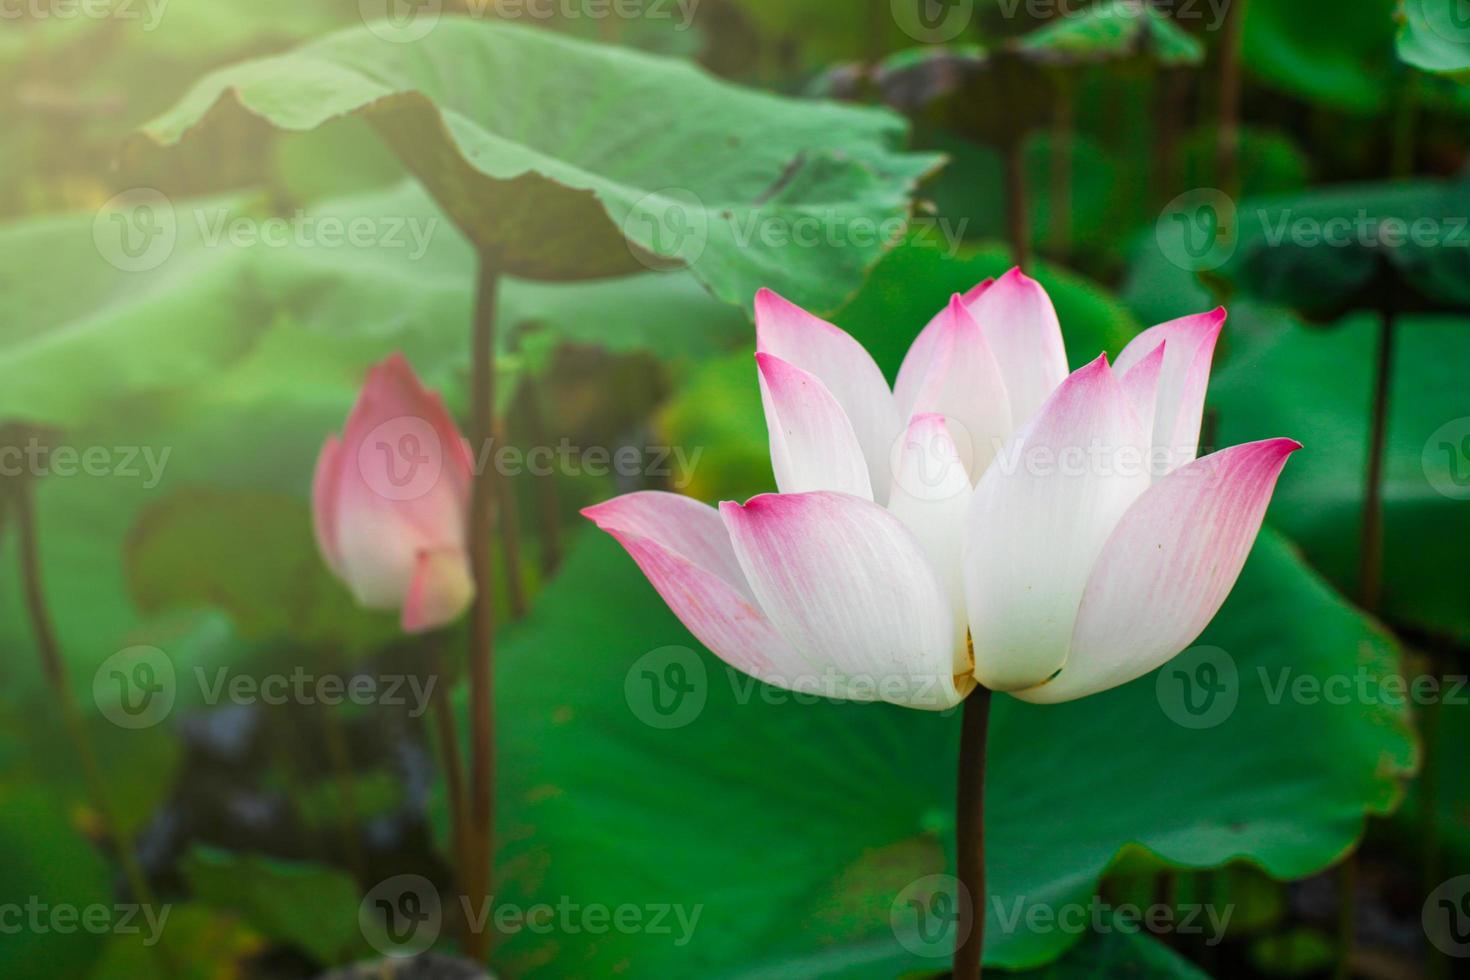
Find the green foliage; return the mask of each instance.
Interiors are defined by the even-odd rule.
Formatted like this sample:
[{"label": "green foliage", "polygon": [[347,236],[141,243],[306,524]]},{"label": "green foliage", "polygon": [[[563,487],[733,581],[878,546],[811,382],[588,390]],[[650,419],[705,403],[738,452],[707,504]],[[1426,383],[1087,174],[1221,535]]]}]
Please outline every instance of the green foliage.
[{"label": "green foliage", "polygon": [[1204,58],[1204,48],[1201,42],[1177,26],[1171,17],[1149,5],[1122,0],[1105,0],[1071,16],[1063,17],[1025,36],[1019,43],[1019,49],[1042,60],[1065,65],[1093,63],[1110,60],[1140,59],[1164,66],[1197,64]]},{"label": "green foliage", "polygon": [[[225,97],[283,130],[307,131],[341,115],[365,112],[454,220],[501,271],[526,278],[564,280],[627,274],[644,265],[685,263],[720,298],[742,304],[762,285],[776,285],[818,308],[829,309],[850,293],[886,247],[881,229],[906,218],[913,185],[938,161],[896,149],[904,134],[902,121],[881,110],[787,100],[722,84],[683,63],[555,37],[542,31],[450,18],[417,44],[396,43],[383,25],[338,33],[280,57],[239,65],[204,78],[175,108],[150,124],[147,132],[163,144],[175,143]],[[846,248],[803,248],[803,236],[835,228],[848,239]],[[678,91],[677,100],[647,99],[647,95]],[[617,151],[637,144],[636,155]],[[638,116],[637,106],[658,110]]]},{"label": "green foliage", "polygon": [[292,863],[198,846],[185,860],[182,872],[196,898],[214,908],[233,911],[261,935],[300,949],[324,965],[342,964],[365,951],[364,939],[358,928],[358,888],[348,874],[324,867]]},{"label": "green foliage", "polygon": [[[1223,446],[1292,432],[1301,436],[1306,448],[1283,474],[1275,495],[1271,519],[1302,545],[1311,561],[1349,596],[1360,593],[1358,545],[1362,512],[1377,329],[1376,317],[1367,313],[1350,316],[1329,332],[1307,328],[1284,310],[1236,303],[1226,330],[1227,360],[1212,384],[1211,399],[1220,411],[1219,440]],[[1433,439],[1442,426],[1470,415],[1470,392],[1463,383],[1463,366],[1470,361],[1470,324],[1463,318],[1411,316],[1395,334],[1395,362],[1390,391],[1384,485],[1384,612],[1390,619],[1462,638],[1470,637],[1470,592],[1461,573],[1464,541],[1470,540],[1470,507],[1435,486],[1452,488],[1448,460]]]},{"label": "green foliage", "polygon": [[1253,0],[1245,10],[1243,60],[1250,71],[1265,83],[1298,98],[1357,115],[1371,115],[1383,112],[1388,105],[1393,64],[1394,0],[1361,0],[1347,5],[1330,0]]},{"label": "green foliage", "polygon": [[[528,619],[505,637],[497,681],[504,694],[503,749],[519,762],[504,790],[502,886],[515,894],[571,894],[610,905],[651,900],[704,906],[700,926],[682,947],[670,936],[557,937],[560,954],[595,976],[621,961],[641,976],[677,970],[733,976],[750,963],[788,962],[787,976],[810,976],[801,965],[831,943],[896,949],[888,909],[909,882],[944,869],[950,831],[958,718],[880,706],[820,703],[763,687],[703,654],[685,656],[702,709],[676,730],[651,727],[639,657],[671,645],[699,649],[615,543],[589,534]],[[1074,943],[1073,934],[1004,927],[1016,908],[1088,903],[1098,880],[1122,849],[1138,844],[1172,864],[1205,868],[1244,858],[1278,877],[1301,877],[1330,864],[1356,839],[1365,813],[1385,813],[1397,803],[1414,754],[1402,708],[1301,703],[1273,695],[1280,672],[1322,676],[1364,669],[1377,676],[1399,669],[1394,644],[1305,569],[1287,545],[1269,532],[1262,538],[1234,594],[1200,642],[1224,650],[1238,672],[1237,705],[1216,727],[1190,730],[1172,720],[1153,676],[1108,693],[1062,706],[1036,707],[1001,697],[994,708],[987,819],[991,889],[989,962],[1010,967],[1043,965]],[[507,943],[505,963],[516,973],[541,960],[546,940],[523,934]],[[538,651],[578,650],[573,674]],[[1167,800],[1155,794],[1161,764],[1169,769]]]},{"label": "green foliage", "polygon": [[1398,55],[1405,63],[1425,71],[1450,75],[1458,81],[1465,81],[1470,70],[1470,30],[1457,0],[1400,0],[1400,25],[1397,41]]}]

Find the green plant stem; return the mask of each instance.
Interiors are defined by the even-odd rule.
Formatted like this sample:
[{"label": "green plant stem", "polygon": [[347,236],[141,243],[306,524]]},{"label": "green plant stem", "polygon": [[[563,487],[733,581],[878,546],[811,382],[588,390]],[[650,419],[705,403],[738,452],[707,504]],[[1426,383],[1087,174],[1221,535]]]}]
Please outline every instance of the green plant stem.
[{"label": "green plant stem", "polygon": [[[492,545],[497,474],[493,466],[481,466],[475,475],[471,492],[469,556],[476,593],[471,607],[468,664],[470,691],[471,771],[466,859],[461,878],[472,917],[482,912],[491,892],[494,845],[494,800],[495,778],[493,652],[495,620]],[[495,311],[500,275],[492,256],[481,254],[472,335],[472,387],[471,442],[478,455],[490,445],[494,429]],[[467,954],[478,963],[486,962],[490,938],[484,931],[468,929]],[[484,922],[494,921],[486,914]]]},{"label": "green plant stem", "polygon": [[1397,95],[1398,105],[1394,117],[1390,162],[1390,176],[1406,178],[1413,175],[1419,115],[1419,72],[1402,64]]},{"label": "green plant stem", "polygon": [[972,913],[971,927],[960,935],[954,955],[952,977],[956,980],[977,980],[981,977],[986,909],[986,890],[984,844],[984,790],[986,753],[992,692],[983,686],[977,688],[964,702],[957,782],[956,843],[958,878],[962,887],[961,902],[968,896]]},{"label": "green plant stem", "polygon": [[1397,311],[1396,270],[1385,267],[1386,292],[1381,311],[1376,354],[1371,423],[1361,527],[1360,558],[1361,603],[1364,609],[1376,616],[1381,610],[1382,594],[1383,523],[1382,488]]},{"label": "green plant stem", "polygon": [[[519,503],[514,479],[507,473],[497,472],[498,482],[497,517],[503,572],[506,578],[507,597],[512,619],[517,620],[524,618],[527,608],[527,601],[522,572],[521,550],[519,536],[520,528]],[[504,426],[498,419],[494,425],[494,437],[500,443],[507,444]]]},{"label": "green plant stem", "polygon": [[[1420,793],[1421,810],[1420,819],[1421,867],[1423,893],[1429,895],[1443,880],[1440,858],[1438,809],[1439,805],[1439,754],[1438,743],[1442,713],[1442,698],[1434,698],[1425,707],[1420,719],[1420,732],[1423,749],[1421,764]],[[1439,954],[1432,944],[1426,944],[1425,976],[1432,980],[1445,980],[1449,975],[1448,958]],[[1442,677],[1441,659],[1431,650],[1428,666],[1429,672],[1438,678]]]},{"label": "green plant stem", "polygon": [[[559,566],[562,554],[560,504],[557,481],[557,476],[554,472],[539,475],[536,495],[538,523],[540,536],[540,563],[543,580],[550,578]],[[544,415],[541,408],[539,390],[531,383],[523,388],[522,415],[533,444],[537,446],[550,445]]]},{"label": "green plant stem", "polygon": [[1010,140],[1003,148],[1005,171],[1005,191],[1007,199],[1007,226],[1013,263],[1024,271],[1029,261],[1029,220],[1026,197],[1026,186],[1024,160],[1024,139],[1019,137]]},{"label": "green plant stem", "polygon": [[325,706],[321,714],[327,752],[334,775],[341,808],[340,823],[348,866],[359,881],[366,881],[367,873],[359,835],[360,819],[357,804],[356,782],[346,735],[337,712]]},{"label": "green plant stem", "polygon": [[1058,73],[1055,82],[1055,98],[1050,177],[1051,181],[1051,208],[1052,254],[1059,260],[1065,259],[1070,248],[1072,223],[1073,145],[1075,137],[1075,92],[1073,78],[1065,70]]},{"label": "green plant stem", "polygon": [[465,852],[468,817],[466,806],[463,765],[459,750],[458,733],[449,692],[450,687],[443,650],[444,636],[435,632],[426,641],[430,647],[429,658],[433,672],[435,687],[432,707],[442,767],[445,777],[451,811],[451,850],[457,882],[466,867]]},{"label": "green plant stem", "polygon": [[[31,484],[23,477],[16,481],[9,495],[18,526],[20,567],[28,616],[35,636],[42,666],[81,764],[83,777],[98,815],[103,833],[112,845],[135,900],[144,907],[158,908],[155,896],[129,842],[125,837],[106,791],[101,768],[79,707],[70,687],[68,675],[46,601],[40,566],[37,525]],[[159,957],[167,976],[177,975],[173,965],[160,946]]]},{"label": "green plant stem", "polygon": [[[1394,336],[1397,318],[1397,272],[1385,261],[1382,277],[1384,293],[1379,326],[1363,507],[1360,523],[1360,602],[1363,609],[1376,616],[1381,612],[1382,596],[1383,524],[1382,486],[1393,361]],[[1350,977],[1356,938],[1356,908],[1359,857],[1356,851],[1346,858],[1341,867],[1339,886],[1338,958],[1334,975],[1341,980]]]},{"label": "green plant stem", "polygon": [[1243,29],[1246,0],[1229,0],[1220,42],[1220,66],[1216,171],[1219,188],[1231,196],[1239,194],[1239,159]]}]

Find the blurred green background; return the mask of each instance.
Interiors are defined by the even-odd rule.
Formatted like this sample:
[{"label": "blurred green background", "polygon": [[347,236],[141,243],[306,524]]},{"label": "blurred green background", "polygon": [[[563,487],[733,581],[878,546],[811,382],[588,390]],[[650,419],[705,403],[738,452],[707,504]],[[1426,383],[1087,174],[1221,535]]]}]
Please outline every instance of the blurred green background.
[{"label": "blurred green background", "polygon": [[[1460,0],[1102,0],[352,0],[0,0],[0,495],[6,503],[0,570],[0,973],[8,977],[312,977],[434,944],[420,976],[462,975],[440,742],[419,692],[432,680],[463,704],[461,630],[430,644],[402,638],[392,615],[361,612],[318,559],[310,528],[310,472],[325,434],[340,429],[369,365],[399,350],[466,420],[477,250],[506,272],[497,307],[497,408],[504,447],[556,449],[554,466],[507,473],[499,503],[497,902],[527,914],[498,938],[490,966],[497,977],[942,977],[948,950],[915,934],[906,904],[952,863],[956,717],[865,705],[801,704],[733,674],[685,632],[619,548],[576,516],[579,507],[640,487],[737,500],[773,487],[751,354],[753,293],[768,285],[846,328],[892,376],[911,339],[952,294],[1023,259],[1055,300],[1074,367],[1159,321],[1225,304],[1230,313],[1209,396],[1206,448],[1287,434],[1307,446],[1286,470],[1247,570],[1219,618],[1181,662],[1226,664],[1229,710],[1203,721],[1182,715],[1159,676],[1058,708],[997,699],[989,777],[987,964],[1046,977],[1448,977],[1470,951],[1470,775],[1459,752],[1470,723],[1470,181],[1470,5]],[[268,702],[218,685],[300,677],[399,679],[402,692],[335,705],[300,693]],[[366,926],[377,897],[408,879],[447,897],[407,946]],[[639,698],[638,670],[673,657],[695,672],[699,704],[670,724]],[[60,669],[45,668],[36,608],[53,620]],[[78,739],[99,756],[91,784]]]}]

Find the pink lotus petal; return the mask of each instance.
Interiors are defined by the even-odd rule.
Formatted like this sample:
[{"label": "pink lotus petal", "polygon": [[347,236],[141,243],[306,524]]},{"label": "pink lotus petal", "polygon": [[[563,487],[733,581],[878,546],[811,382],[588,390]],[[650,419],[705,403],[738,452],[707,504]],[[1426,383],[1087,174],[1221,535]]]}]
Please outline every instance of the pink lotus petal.
[{"label": "pink lotus petal", "polygon": [[1139,420],[1143,432],[1151,434],[1154,429],[1154,420],[1157,407],[1160,377],[1165,355],[1166,343],[1160,343],[1154,350],[1125,372],[1115,368],[1115,372],[1120,375],[1122,385]]},{"label": "pink lotus petal", "polygon": [[1149,485],[1145,435],[1123,388],[1103,356],[1068,377],[982,476],[969,508],[964,557],[966,595],[978,680],[992,689],[1012,691],[1039,685],[1060,668],[1065,660],[1081,597],[1098,554],[1127,508]]},{"label": "pink lotus petal", "polygon": [[867,464],[850,421],[824,384],[813,375],[770,354],[757,353],[760,385],[767,422],[773,468],[778,489],[785,493],[830,490],[849,493],[871,500],[874,494]]},{"label": "pink lotus petal", "polygon": [[406,633],[417,634],[443,626],[457,619],[466,609],[474,596],[475,588],[467,556],[462,550],[446,548],[419,552],[415,569],[402,609],[401,626]]},{"label": "pink lotus petal", "polygon": [[423,387],[402,355],[394,355],[372,369],[350,414],[340,443],[330,439],[324,448],[313,496],[319,539],[329,566],[346,582],[360,603],[371,608],[402,609],[415,576],[421,552],[465,549],[472,468],[468,449],[439,397]]},{"label": "pink lotus petal", "polygon": [[758,351],[771,354],[818,378],[826,387],[850,421],[867,463],[875,501],[887,502],[888,453],[902,426],[884,375],[862,345],[835,326],[812,315],[765,288],[756,295],[755,306]]},{"label": "pink lotus petal", "polygon": [[969,304],[969,310],[979,324],[999,366],[1010,400],[1012,422],[1018,428],[1031,418],[1068,374],[1068,363],[1059,322],[1050,298],[1040,284],[1017,269],[1011,269]]},{"label": "pink lotus petal", "polygon": [[316,464],[312,481],[313,527],[319,550],[325,562],[337,577],[343,577],[344,571],[337,542],[337,526],[338,488],[342,458],[340,440],[334,435],[329,435],[323,445]]},{"label": "pink lotus petal", "polygon": [[729,664],[758,679],[774,681],[778,676],[797,676],[808,672],[804,662],[790,647],[759,608],[736,559],[725,528],[716,509],[676,494],[649,491],[629,494],[586,509],[581,512],[621,543],[673,612],[703,645]]},{"label": "pink lotus petal", "polygon": [[1055,680],[1016,696],[1038,703],[1055,703],[1085,696],[1128,682],[1162,665],[1193,642],[1213,618],[1234,585],[1258,533],[1278,477],[1289,456],[1301,446],[1292,439],[1277,438],[1230,448],[1183,466],[1145,491],[1125,514],[1104,547],[1090,575],[1073,632],[1070,657]]},{"label": "pink lotus petal", "polygon": [[913,535],[897,518],[873,503],[843,494],[820,492],[807,494],[758,496],[743,506],[727,501],[720,508],[736,555],[759,602],[773,624],[812,667],[814,678],[835,678],[843,696],[853,700],[883,700],[912,707],[939,710],[955,705],[969,688],[957,689],[953,672],[956,632],[953,613],[941,582]]},{"label": "pink lotus petal", "polygon": [[1208,313],[1188,316],[1154,326],[1142,332],[1125,347],[1117,360],[1117,371],[1127,372],[1167,342],[1159,382],[1159,390],[1153,428],[1153,442],[1156,450],[1167,454],[1168,464],[1160,476],[1196,458],[1204,405],[1215,347],[1226,318],[1226,310],[1218,308]]},{"label": "pink lotus petal", "polygon": [[936,413],[948,418],[952,435],[969,468],[972,479],[977,479],[1013,430],[1009,397],[998,365],[978,325],[966,309],[962,296],[956,295],[925,331],[930,338],[928,351],[914,362],[914,369],[906,376],[901,372],[895,401],[906,418],[919,413]]},{"label": "pink lotus petal", "polygon": [[[912,414],[912,409],[905,411],[905,406],[911,406],[916,398],[918,389],[924,377],[928,372],[938,345],[942,322],[948,314],[948,306],[933,317],[919,333],[911,344],[900,367],[894,387],[896,402],[900,410],[900,415],[906,417]],[[993,284],[994,279],[985,279],[962,295],[962,299],[967,308]]]},{"label": "pink lotus petal", "polygon": [[936,414],[915,415],[901,444],[888,509],[913,533],[944,586],[954,617],[954,673],[967,674],[971,670],[965,637],[967,621],[961,560],[964,521],[972,491],[965,462],[952,438],[945,418]]}]

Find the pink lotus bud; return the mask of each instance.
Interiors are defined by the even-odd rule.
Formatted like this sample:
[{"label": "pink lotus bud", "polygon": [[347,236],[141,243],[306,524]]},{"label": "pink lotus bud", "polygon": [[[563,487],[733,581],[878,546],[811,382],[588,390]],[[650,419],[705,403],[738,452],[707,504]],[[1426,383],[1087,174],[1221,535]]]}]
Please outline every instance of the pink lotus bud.
[{"label": "pink lotus bud", "polygon": [[472,468],[470,451],[438,395],[425,389],[402,354],[395,354],[371,370],[340,438],[329,435],[319,457],[313,481],[314,524],[318,545],[327,565],[346,584],[360,604],[371,609],[400,609],[402,629],[415,634],[452,622],[466,609],[474,593],[466,543]]}]

